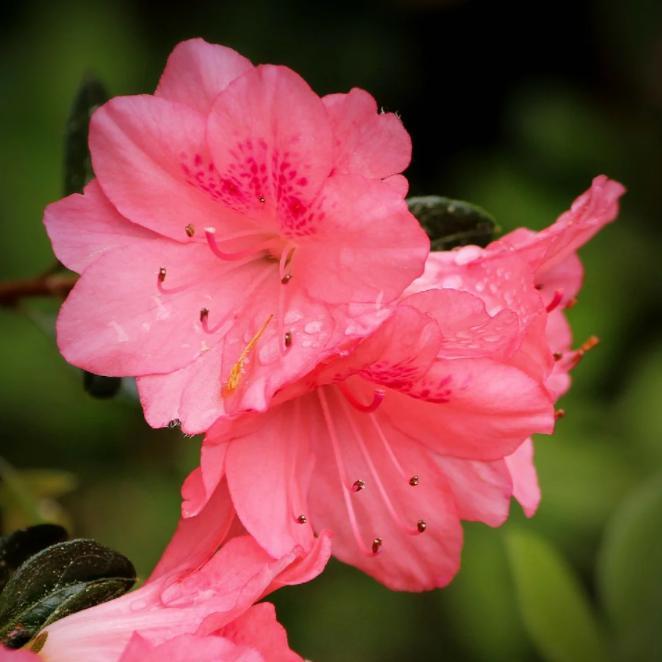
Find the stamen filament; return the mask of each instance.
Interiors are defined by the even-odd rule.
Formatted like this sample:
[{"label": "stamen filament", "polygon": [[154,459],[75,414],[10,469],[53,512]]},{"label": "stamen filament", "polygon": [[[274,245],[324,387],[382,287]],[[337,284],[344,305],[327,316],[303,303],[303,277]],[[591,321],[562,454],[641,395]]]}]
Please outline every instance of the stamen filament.
[{"label": "stamen filament", "polygon": [[559,289],[555,291],[553,296],[549,303],[547,304],[546,308],[547,312],[552,312],[561,302],[563,298],[563,291]]},{"label": "stamen filament", "polygon": [[406,473],[399,462],[381,427],[374,414],[370,414],[369,416],[377,433],[380,438],[391,461],[396,469],[403,479],[407,480],[412,485],[418,485],[419,479],[417,474],[416,476],[416,483],[412,484],[411,479],[413,477]]},{"label": "stamen filament", "polygon": [[166,281],[167,271],[165,267],[161,267],[157,273],[157,288],[161,294],[176,294],[189,289],[190,285],[184,285],[176,287],[171,288],[167,288],[162,284]]},{"label": "stamen filament", "polygon": [[356,517],[348,487],[347,475],[340,450],[335,427],[331,416],[326,397],[323,388],[319,388],[317,391],[324,417],[331,441],[341,484],[344,501],[350,523],[351,530],[357,545],[362,552],[368,556],[373,556],[374,552],[365,545],[360,536]]},{"label": "stamen filament", "polygon": [[257,256],[265,251],[272,242],[272,240],[264,240],[249,248],[239,251],[231,252],[223,251],[218,244],[215,237],[216,229],[212,227],[208,227],[204,229],[208,245],[214,254],[221,259],[229,261],[239,260],[251,257]]},{"label": "stamen filament", "polygon": [[369,453],[364,440],[351,413],[347,408],[346,402],[341,403],[348,420],[354,436],[358,443],[362,455],[371,473],[384,502],[388,512],[397,525],[411,535],[419,534],[418,528],[409,526],[396,510],[380,477],[376,467]]},{"label": "stamen filament", "polygon": [[338,384],[338,385],[341,392],[350,404],[357,410],[366,413],[374,412],[381,404],[385,396],[385,391],[382,389],[374,389],[373,398],[372,402],[366,405],[357,400],[346,385],[343,383]]}]

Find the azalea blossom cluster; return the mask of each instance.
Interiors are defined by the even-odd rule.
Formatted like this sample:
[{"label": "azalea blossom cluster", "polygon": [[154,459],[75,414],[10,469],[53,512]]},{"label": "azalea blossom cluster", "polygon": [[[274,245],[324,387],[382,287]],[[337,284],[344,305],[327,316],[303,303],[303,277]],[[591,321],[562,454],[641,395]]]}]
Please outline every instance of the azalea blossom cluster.
[{"label": "azalea blossom cluster", "polygon": [[296,659],[267,605],[250,605],[278,585],[305,581],[321,571],[330,552],[395,590],[419,591],[445,586],[459,570],[463,519],[499,527],[507,518],[512,497],[532,516],[540,499],[530,436],[554,431],[556,401],[569,387],[569,373],[592,342],[574,349],[564,309],[574,302],[583,276],[576,250],[616,215],[623,186],[601,175],[551,226],[541,232],[519,229],[486,246],[431,253],[428,238],[406,204],[408,184],[402,173],[412,157],[410,137],[396,114],[379,112],[375,100],[361,89],[320,97],[286,66],[254,65],[233,50],[196,39],[176,46],[154,94],[114,98],[93,114],[89,142],[95,178],[83,191],[48,206],[44,221],[58,259],[81,277],[60,310],[57,343],[68,362],[98,375],[135,377],[146,419],[155,428],[177,423],[188,434],[204,433],[200,465],[185,481],[180,529],[150,581],[136,592],[50,625],[42,655],[50,660],[91,642],[80,660],[185,659],[195,645],[195,659]]}]

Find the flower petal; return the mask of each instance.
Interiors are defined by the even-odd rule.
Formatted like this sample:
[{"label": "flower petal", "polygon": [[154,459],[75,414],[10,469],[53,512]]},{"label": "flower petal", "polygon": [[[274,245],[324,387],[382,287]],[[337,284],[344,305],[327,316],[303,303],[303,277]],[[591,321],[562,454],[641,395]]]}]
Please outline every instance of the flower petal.
[{"label": "flower petal", "polygon": [[229,83],[253,67],[250,61],[232,49],[216,44],[211,44],[198,37],[181,42],[171,52],[155,93],[156,96],[187,105],[205,115],[210,111],[215,98]]},{"label": "flower petal", "polygon": [[535,513],[539,504],[541,496],[536,469],[533,460],[533,442],[528,439],[510,455],[505,458],[506,463],[511,475],[513,484],[513,495],[521,505],[527,517],[532,517]]},{"label": "flower petal", "polygon": [[47,206],[44,215],[44,222],[56,256],[67,268],[80,273],[100,256],[113,249],[139,245],[145,240],[153,239],[159,236],[131,222],[119,214],[102,192],[97,181],[93,180],[86,186],[83,194],[73,194]]},{"label": "flower petal", "polygon": [[393,113],[378,113],[376,102],[370,94],[358,88],[354,88],[348,94],[333,94],[323,97],[324,104],[328,110],[334,132],[335,146],[335,165],[338,172],[359,175],[372,179],[380,179],[402,172],[410,163],[412,146],[410,137],[398,116]]},{"label": "flower petal", "polygon": [[122,215],[132,221],[161,234],[179,241],[189,241],[186,230],[190,224],[200,232],[205,226],[215,226],[229,233],[246,229],[245,222],[219,202],[210,186],[213,182],[213,170],[209,170],[210,160],[205,141],[206,118],[188,106],[147,95],[114,98],[96,111],[91,119],[89,140],[93,167],[103,192]]},{"label": "flower petal", "polygon": [[307,208],[317,195],[332,166],[331,131],[327,114],[321,101],[302,78],[286,67],[260,65],[232,82],[216,99],[208,119],[207,137],[218,176],[218,188],[222,200],[231,208],[250,215],[275,232],[298,234]]},{"label": "flower petal", "polygon": [[429,240],[399,194],[382,182],[368,180],[357,176],[337,175],[329,179],[321,194],[319,208],[315,213],[315,234],[303,239],[293,261],[293,271],[296,277],[301,278],[312,297],[333,303],[354,302],[387,303],[397,297],[412,280],[421,274],[429,248]]}]

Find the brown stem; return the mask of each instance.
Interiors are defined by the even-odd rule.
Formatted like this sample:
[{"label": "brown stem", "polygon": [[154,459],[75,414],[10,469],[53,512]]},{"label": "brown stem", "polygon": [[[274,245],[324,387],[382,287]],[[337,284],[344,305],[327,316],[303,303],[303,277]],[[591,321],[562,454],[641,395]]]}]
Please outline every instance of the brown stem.
[{"label": "brown stem", "polygon": [[71,290],[78,278],[75,274],[47,273],[40,276],[12,281],[0,282],[0,306],[10,307],[16,305],[20,299],[31,297],[48,297],[52,296],[63,297]]}]

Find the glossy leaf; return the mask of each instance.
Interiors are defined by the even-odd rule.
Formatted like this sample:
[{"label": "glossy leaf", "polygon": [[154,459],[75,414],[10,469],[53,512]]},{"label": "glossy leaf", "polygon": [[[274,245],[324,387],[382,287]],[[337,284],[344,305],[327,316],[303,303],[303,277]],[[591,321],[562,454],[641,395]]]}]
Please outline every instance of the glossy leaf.
[{"label": "glossy leaf", "polygon": [[92,170],[88,146],[88,133],[90,118],[95,109],[108,99],[108,94],[100,81],[91,76],[87,76],[82,82],[75,98],[66,124],[64,190],[65,195],[82,191],[84,186],[92,177]]},{"label": "glossy leaf", "polygon": [[32,556],[44,549],[54,544],[65,541],[68,537],[65,529],[61,526],[50,524],[42,524],[18,530],[0,538],[0,591],[5,586],[9,578],[20,566],[24,562]]},{"label": "glossy leaf", "polygon": [[494,239],[498,227],[490,214],[481,208],[465,201],[455,200],[439,196],[409,197],[408,202],[410,211],[419,221],[431,240],[431,250],[448,250],[458,246],[471,244],[484,246]]},{"label": "glossy leaf", "polygon": [[585,594],[567,562],[547,541],[532,532],[510,531],[506,537],[507,550],[515,584],[517,601],[526,630],[541,656],[551,662],[584,662],[590,660],[609,660],[601,630]]},{"label": "glossy leaf", "polygon": [[610,522],[602,545],[598,561],[598,585],[614,629],[618,636],[621,658],[633,661],[659,659],[662,655],[662,629],[660,625],[662,610],[662,476],[658,476],[641,487],[622,503]]},{"label": "glossy leaf", "polygon": [[11,577],[0,595],[0,641],[8,647],[17,648],[26,643],[48,624],[67,615],[121,595],[130,589],[135,581],[135,570],[130,561],[123,556],[91,540],[77,539],[53,545],[28,558]]}]

